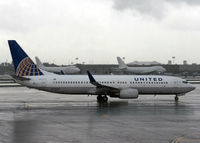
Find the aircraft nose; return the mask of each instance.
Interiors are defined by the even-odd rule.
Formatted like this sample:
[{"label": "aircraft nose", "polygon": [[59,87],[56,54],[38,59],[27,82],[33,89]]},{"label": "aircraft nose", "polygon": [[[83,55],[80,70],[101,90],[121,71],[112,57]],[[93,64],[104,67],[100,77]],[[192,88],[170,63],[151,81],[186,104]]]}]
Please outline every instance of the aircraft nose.
[{"label": "aircraft nose", "polygon": [[191,89],[192,90],[196,89],[196,87],[192,86]]},{"label": "aircraft nose", "polygon": [[189,90],[191,91],[195,89],[197,88],[192,85],[190,85]]}]

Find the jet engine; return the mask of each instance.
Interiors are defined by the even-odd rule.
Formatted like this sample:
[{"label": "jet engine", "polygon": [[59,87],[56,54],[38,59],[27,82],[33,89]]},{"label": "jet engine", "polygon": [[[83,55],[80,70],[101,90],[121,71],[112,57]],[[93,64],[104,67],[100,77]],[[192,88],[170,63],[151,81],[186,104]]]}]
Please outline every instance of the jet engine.
[{"label": "jet engine", "polygon": [[138,90],[137,89],[133,89],[130,88],[126,89],[122,89],[120,92],[119,98],[122,99],[134,99],[138,98]]}]

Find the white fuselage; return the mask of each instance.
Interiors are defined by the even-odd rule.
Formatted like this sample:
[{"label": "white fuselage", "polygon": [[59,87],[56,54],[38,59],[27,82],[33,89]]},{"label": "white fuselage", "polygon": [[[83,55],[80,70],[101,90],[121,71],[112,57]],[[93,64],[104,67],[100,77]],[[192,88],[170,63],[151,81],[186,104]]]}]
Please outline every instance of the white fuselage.
[{"label": "white fuselage", "polygon": [[155,72],[162,72],[162,73],[166,71],[162,66],[152,66],[148,67],[128,67],[124,69],[125,71],[130,72],[137,74],[145,74]]},{"label": "white fuselage", "polygon": [[80,72],[80,69],[78,67],[74,66],[70,66],[60,67],[61,66],[57,67],[51,67],[41,66],[43,67],[39,67],[42,69],[49,72],[60,73],[62,71],[66,74],[72,74]]},{"label": "white fuselage", "polygon": [[[194,89],[194,87],[183,79],[175,77],[169,76],[143,75],[145,76],[139,75],[95,75],[94,77],[99,84],[107,86],[119,89],[119,90],[124,89],[130,88],[137,89],[139,94],[171,94],[182,95]],[[38,89],[50,92],[66,94],[87,94],[98,95],[103,94],[106,92],[97,91],[95,86],[91,84],[87,75],[46,75],[44,76],[29,76],[30,80],[22,81],[16,81],[19,82],[19,83],[29,87]],[[111,95],[109,95],[113,97],[115,96]]]}]

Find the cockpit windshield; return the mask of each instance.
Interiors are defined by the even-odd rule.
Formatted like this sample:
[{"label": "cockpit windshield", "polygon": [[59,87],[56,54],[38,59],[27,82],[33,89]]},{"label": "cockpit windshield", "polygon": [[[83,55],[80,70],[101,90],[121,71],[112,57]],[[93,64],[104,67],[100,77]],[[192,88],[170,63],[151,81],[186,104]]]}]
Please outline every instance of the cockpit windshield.
[{"label": "cockpit windshield", "polygon": [[188,84],[188,81],[182,81],[182,83],[187,84]]}]

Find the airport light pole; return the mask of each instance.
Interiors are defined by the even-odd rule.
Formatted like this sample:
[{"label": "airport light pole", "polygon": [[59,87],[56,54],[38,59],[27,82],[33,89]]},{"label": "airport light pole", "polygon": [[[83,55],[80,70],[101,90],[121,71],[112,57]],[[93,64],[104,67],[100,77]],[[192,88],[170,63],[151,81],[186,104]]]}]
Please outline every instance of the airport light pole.
[{"label": "airport light pole", "polygon": [[172,57],[173,61],[173,64],[175,64],[175,56]]}]

